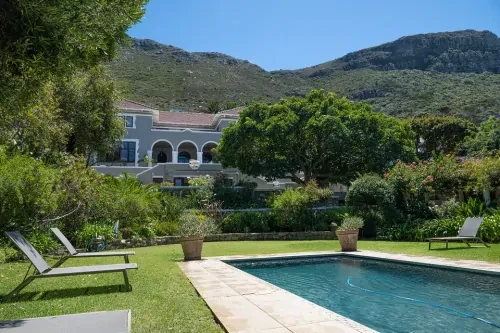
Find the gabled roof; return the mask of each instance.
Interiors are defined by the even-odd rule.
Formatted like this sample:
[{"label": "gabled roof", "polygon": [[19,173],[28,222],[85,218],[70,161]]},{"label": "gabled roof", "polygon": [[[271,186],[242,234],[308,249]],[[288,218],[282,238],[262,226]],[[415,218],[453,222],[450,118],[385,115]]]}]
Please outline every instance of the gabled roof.
[{"label": "gabled roof", "polygon": [[216,114],[212,114],[193,112],[180,112],[160,111],[138,102],[127,100],[121,100],[114,105],[123,110],[129,110],[137,112],[143,112],[145,111],[149,113],[153,112],[159,118],[155,118],[155,124],[162,126],[185,127],[214,127],[218,119],[227,117],[232,118],[236,116],[245,108],[244,106],[222,111]]},{"label": "gabled roof", "polygon": [[115,106],[123,110],[127,110],[146,111],[156,111],[157,109],[152,108],[144,104],[138,102],[127,100],[122,100],[115,103]]}]

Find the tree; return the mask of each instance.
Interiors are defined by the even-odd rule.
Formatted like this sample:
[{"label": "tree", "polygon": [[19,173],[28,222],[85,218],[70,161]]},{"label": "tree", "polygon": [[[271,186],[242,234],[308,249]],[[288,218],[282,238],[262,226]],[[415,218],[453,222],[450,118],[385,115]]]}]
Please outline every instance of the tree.
[{"label": "tree", "polygon": [[72,154],[79,154],[84,155],[88,165],[92,153],[103,155],[107,153],[115,146],[116,142],[123,134],[123,122],[118,116],[118,111],[114,104],[116,93],[113,82],[103,67],[98,66],[85,73],[78,73],[70,77],[54,78],[55,82],[50,81],[45,85],[45,89],[39,92],[40,98],[35,103],[31,104],[19,116],[5,117],[0,126],[0,144],[6,145],[10,150],[40,158],[49,162],[56,160],[60,153],[66,151]]},{"label": "tree", "polygon": [[299,184],[305,184],[312,180],[317,180],[319,184],[324,185],[328,182],[346,183],[356,178],[359,173],[375,172],[381,173],[400,160],[410,161],[416,158],[413,141],[414,135],[410,127],[406,122],[372,111],[370,105],[363,103],[356,103],[343,98],[339,98],[332,93],[327,94],[322,90],[314,90],[304,98],[296,98],[284,99],[273,105],[255,103],[246,108],[240,115],[238,122],[224,130],[217,152],[218,158],[224,167],[237,167],[244,173],[254,176],[262,176],[269,180],[277,178],[289,178]]},{"label": "tree", "polygon": [[77,1],[69,0],[47,1],[17,0],[3,0],[0,9],[0,109],[5,109],[15,113],[30,103],[40,89],[54,76],[67,76],[79,70],[86,70],[100,63],[112,60],[117,52],[117,47],[127,39],[126,31],[143,16],[146,0],[85,0]]},{"label": "tree", "polygon": [[466,138],[464,143],[464,147],[468,156],[477,157],[482,157],[494,155],[498,155],[500,152],[500,119],[492,117],[486,121],[481,123],[477,132],[478,133],[474,133]]},{"label": "tree", "polygon": [[72,77],[61,80],[57,87],[57,93],[60,98],[60,115],[66,121],[69,128],[66,140],[68,153],[78,153],[84,155],[89,166],[92,154],[96,152],[100,157],[106,155],[116,145],[116,141],[122,136],[124,131],[123,120],[118,117],[118,109],[113,105],[117,96],[114,87],[114,82],[103,67],[97,67],[86,73],[80,73]]},{"label": "tree", "polygon": [[420,159],[429,159],[433,152],[439,153],[452,154],[458,153],[464,141],[465,137],[474,133],[477,128],[473,123],[463,118],[455,116],[444,116],[428,115],[410,119],[410,123],[413,130],[416,134],[415,139],[415,144],[417,149],[417,153]]}]

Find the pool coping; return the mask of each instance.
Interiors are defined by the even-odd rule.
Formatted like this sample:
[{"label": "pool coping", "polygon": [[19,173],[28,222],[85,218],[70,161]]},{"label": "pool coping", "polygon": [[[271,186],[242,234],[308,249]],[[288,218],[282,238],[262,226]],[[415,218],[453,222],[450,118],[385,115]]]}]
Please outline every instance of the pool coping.
[{"label": "pool coping", "polygon": [[199,261],[179,262],[180,267],[226,331],[230,333],[236,332],[241,333],[251,332],[284,333],[322,332],[371,333],[376,331],[341,315],[320,306],[230,265],[225,261],[234,262],[252,260],[287,259],[338,256],[344,256],[373,259],[456,270],[462,270],[491,275],[500,275],[500,264],[469,260],[456,260],[444,258],[396,254],[368,251],[348,252],[323,251],[321,252],[304,252],[279,254],[209,257]]}]

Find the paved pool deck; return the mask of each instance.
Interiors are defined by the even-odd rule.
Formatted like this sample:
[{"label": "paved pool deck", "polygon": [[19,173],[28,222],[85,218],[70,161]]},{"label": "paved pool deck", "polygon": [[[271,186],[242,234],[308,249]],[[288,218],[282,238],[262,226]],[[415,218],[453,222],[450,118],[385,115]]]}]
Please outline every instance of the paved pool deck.
[{"label": "paved pool deck", "polygon": [[[325,332],[366,333],[375,331],[361,324],[322,307],[225,263],[226,260],[236,260],[308,257],[340,255],[346,255],[340,252],[301,252],[282,254],[246,256],[211,257],[198,261],[180,262],[179,265],[200,295],[202,297],[223,327],[230,333],[260,332],[265,333],[301,333],[310,332],[321,333]],[[350,256],[395,261],[399,262],[472,271],[490,274],[500,275],[500,264],[468,260],[455,260],[443,258],[405,255],[366,251],[360,251],[347,254]]]}]

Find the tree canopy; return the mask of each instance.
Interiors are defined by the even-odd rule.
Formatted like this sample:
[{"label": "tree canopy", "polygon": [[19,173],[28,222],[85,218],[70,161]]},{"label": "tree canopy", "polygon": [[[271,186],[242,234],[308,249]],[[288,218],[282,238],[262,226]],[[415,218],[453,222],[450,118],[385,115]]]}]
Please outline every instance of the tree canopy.
[{"label": "tree canopy", "polygon": [[55,161],[61,152],[84,155],[88,162],[92,153],[105,154],[112,148],[123,133],[123,122],[118,116],[118,111],[114,104],[116,93],[113,82],[106,72],[103,67],[95,67],[85,73],[79,72],[70,77],[56,78],[52,81],[47,82],[42,90],[37,93],[39,99],[34,101],[18,115],[0,112],[4,116],[0,128],[0,143],[6,146],[9,150],[39,158],[45,161]]},{"label": "tree canopy", "polygon": [[66,76],[78,70],[86,70],[103,62],[112,60],[117,52],[117,47],[127,39],[126,31],[133,24],[139,21],[144,13],[144,6],[147,0],[85,0],[77,1],[69,0],[47,1],[19,0],[4,0],[0,9],[0,108],[7,107],[15,110],[14,105],[26,101],[52,76]]},{"label": "tree canopy", "polygon": [[492,117],[486,121],[480,124],[477,133],[474,133],[466,138],[464,144],[467,155],[474,157],[482,157],[494,155],[498,155],[500,152],[500,119]]},{"label": "tree canopy", "polygon": [[246,174],[254,176],[262,176],[269,180],[279,178],[289,178],[301,185],[316,179],[321,184],[328,182],[346,183],[356,178],[359,173],[375,172],[380,174],[399,160],[410,161],[415,159],[414,134],[408,123],[379,113],[373,112],[370,105],[363,103],[357,103],[320,90],[314,90],[304,98],[293,97],[272,105],[257,103],[251,105],[242,112],[237,123],[225,129],[217,150],[217,157],[225,168],[236,167]]},{"label": "tree canopy", "polygon": [[477,129],[474,123],[466,119],[455,116],[443,116],[428,115],[417,117],[410,119],[411,127],[416,134],[415,139],[415,144],[417,148],[417,154],[420,159],[429,159],[433,152],[440,153],[457,153],[461,148],[465,137],[474,133]]},{"label": "tree canopy", "polygon": [[53,1],[5,0],[0,8],[0,120],[0,144],[17,153],[26,154],[49,161],[65,150],[85,155],[88,161],[92,152],[103,153],[115,144],[122,132],[114,102],[117,97],[113,81],[105,71],[102,64],[113,59],[117,53],[117,48],[128,39],[126,32],[131,25],[139,21],[144,13],[144,6],[147,0],[83,0],[79,1],[65,0]]}]

